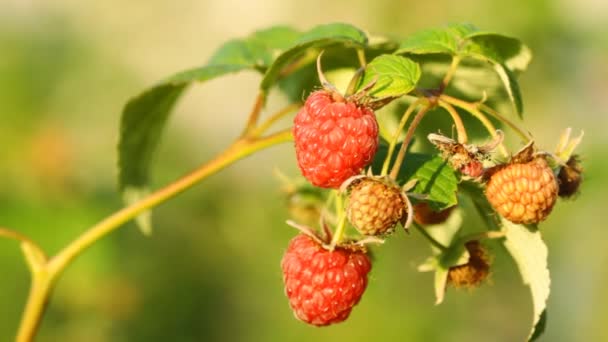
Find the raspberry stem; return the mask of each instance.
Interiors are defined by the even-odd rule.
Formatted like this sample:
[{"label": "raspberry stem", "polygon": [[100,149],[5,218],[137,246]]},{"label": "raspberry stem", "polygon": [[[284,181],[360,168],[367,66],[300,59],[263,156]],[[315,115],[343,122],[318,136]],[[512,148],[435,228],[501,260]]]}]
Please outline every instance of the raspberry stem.
[{"label": "raspberry stem", "polygon": [[[87,230],[53,257],[47,260],[43,255],[42,251],[37,251],[35,244],[22,244],[32,275],[32,282],[29,294],[16,339],[17,342],[29,342],[34,338],[51,291],[58,277],[67,266],[78,256],[97,241],[123,225],[140,214],[163,203],[231,164],[258,151],[274,145],[292,140],[291,128],[265,137],[258,138],[242,137],[238,139],[224,151],[189,174],[129,206],[115,212]],[[24,242],[29,240],[20,234],[2,229],[0,233],[1,236],[9,237]]]},{"label": "raspberry stem", "polygon": [[[28,237],[20,233],[10,229],[2,227],[0,227],[0,237],[3,237],[21,242],[22,246],[27,244],[33,251],[33,252],[45,258],[46,258],[45,254],[41,248],[32,240]],[[30,267],[33,265],[29,265]]]},{"label": "raspberry stem", "polygon": [[434,246],[442,251],[447,251],[448,248],[439,242],[434,238],[431,236],[429,232],[419,225],[415,223],[413,225],[430,243]]},{"label": "raspberry stem", "polygon": [[249,136],[256,128],[257,123],[262,109],[265,103],[266,98],[266,94],[264,91],[260,91],[257,96],[252,109],[249,115],[247,123],[241,135],[242,137]]},{"label": "raspberry stem", "polygon": [[357,47],[359,48],[356,48],[357,55],[359,62],[360,65],[363,69],[367,64],[366,58],[365,54],[365,50],[363,48]]},{"label": "raspberry stem", "polygon": [[251,131],[250,136],[253,137],[258,137],[268,130],[272,125],[285,116],[290,113],[299,109],[303,105],[300,103],[294,103],[285,107],[273,114],[269,117],[257,127]]},{"label": "raspberry stem", "polygon": [[456,127],[458,138],[458,142],[461,144],[465,144],[468,142],[468,138],[465,127],[459,114],[452,105],[444,101],[439,101],[439,106],[443,108],[451,115],[453,120]]},{"label": "raspberry stem", "polygon": [[458,66],[461,60],[460,56],[453,56],[450,66],[439,87],[440,92],[443,92],[447,87],[449,83],[453,77]]},{"label": "raspberry stem", "polygon": [[400,169],[406,154],[407,148],[413,137],[414,133],[420,122],[425,115],[433,106],[432,102],[428,102],[425,106],[418,111],[408,129],[406,136],[398,154],[389,175],[390,179],[396,180]]},{"label": "raspberry stem", "polygon": [[[480,102],[473,103],[458,99],[445,94],[440,95],[440,99],[455,106],[463,109],[467,111],[477,118],[486,128],[491,133],[497,131],[492,124],[483,113],[482,111],[484,111],[491,115],[511,128],[519,135],[524,142],[528,143],[531,139],[530,135],[524,130],[519,127],[519,126],[488,106]],[[501,151],[505,148],[501,146]]]},{"label": "raspberry stem", "polygon": [[340,193],[336,190],[334,190],[335,196],[335,202],[336,214],[338,218],[338,222],[331,241],[329,247],[330,250],[334,250],[334,249],[341,241],[343,237],[346,225],[346,214],[344,210],[344,204],[343,199]]},{"label": "raspberry stem", "polygon": [[387,175],[390,163],[395,148],[400,135],[404,128],[412,113],[418,105],[422,103],[422,99],[418,99],[411,103],[408,107],[404,113],[401,119],[398,127],[394,134],[389,146],[387,155],[383,164],[383,167],[381,172],[381,176],[385,176]]},{"label": "raspberry stem", "polygon": [[514,130],[521,137],[523,141],[527,143],[532,139],[529,133],[521,128],[516,124],[505,117],[490,107],[480,102],[479,108],[489,114],[506,124]]}]

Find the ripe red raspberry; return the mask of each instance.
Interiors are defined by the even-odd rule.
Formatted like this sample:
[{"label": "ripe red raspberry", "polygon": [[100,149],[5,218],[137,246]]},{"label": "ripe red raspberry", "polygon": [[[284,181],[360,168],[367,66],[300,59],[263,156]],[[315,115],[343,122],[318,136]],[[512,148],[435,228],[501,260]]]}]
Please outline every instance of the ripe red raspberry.
[{"label": "ripe red raspberry", "polygon": [[406,215],[406,203],[401,192],[401,188],[384,183],[383,181],[370,178],[365,178],[354,183],[350,192],[349,201],[347,209],[347,216],[351,224],[363,235],[378,236],[392,233],[397,223],[403,220]]},{"label": "ripe red raspberry", "polygon": [[281,263],[286,294],[295,317],[307,323],[318,326],[324,326],[341,322],[347,319],[352,309],[359,301],[367,285],[367,275],[371,269],[371,261],[365,252],[361,250],[353,250],[339,247],[333,251],[328,251],[310,237],[304,234],[300,234],[292,239]]},{"label": "ripe red raspberry", "polygon": [[542,222],[550,213],[556,201],[558,192],[558,184],[555,176],[543,157],[536,157],[531,161],[523,163],[512,163],[492,173],[486,188],[486,195],[490,203],[499,214],[514,223],[521,224],[530,224]]},{"label": "ripe red raspberry", "polygon": [[488,254],[481,244],[476,240],[465,242],[465,247],[469,253],[469,261],[463,265],[452,267],[449,269],[447,282],[448,284],[457,288],[470,288],[479,286],[487,277],[489,273],[490,265]]},{"label": "ripe red raspberry", "polygon": [[303,174],[313,185],[325,188],[337,188],[346,180],[352,176],[359,174],[364,167],[371,163],[378,146],[378,125],[373,111],[369,108],[347,99],[334,92],[326,90],[320,90],[312,93],[307,99],[304,105],[295,117],[293,131],[298,164]]}]

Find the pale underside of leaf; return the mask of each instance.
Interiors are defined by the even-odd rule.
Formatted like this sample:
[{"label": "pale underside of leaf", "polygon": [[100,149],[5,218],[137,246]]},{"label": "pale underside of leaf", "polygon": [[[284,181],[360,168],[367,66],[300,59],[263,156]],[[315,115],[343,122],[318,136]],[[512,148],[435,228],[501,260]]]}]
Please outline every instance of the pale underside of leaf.
[{"label": "pale underside of leaf", "polygon": [[545,311],[547,302],[550,292],[550,275],[547,262],[548,254],[548,249],[544,242],[538,229],[514,224],[502,218],[503,228],[506,234],[506,238],[504,244],[516,263],[525,285],[529,286],[531,292],[533,305],[533,317],[532,328],[528,337],[530,339],[534,335],[538,325],[541,321],[541,317]]}]

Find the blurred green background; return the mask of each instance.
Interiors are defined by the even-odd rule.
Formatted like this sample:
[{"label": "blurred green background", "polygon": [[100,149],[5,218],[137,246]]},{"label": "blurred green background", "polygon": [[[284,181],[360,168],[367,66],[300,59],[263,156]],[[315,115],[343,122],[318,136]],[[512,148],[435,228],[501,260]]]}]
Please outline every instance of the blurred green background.
[{"label": "blurred green background", "polygon": [[[586,171],[582,194],[576,202],[561,202],[542,227],[550,252],[552,282],[547,331],[542,341],[608,341],[608,295],[604,288],[608,281],[608,234],[603,226],[608,164],[608,12],[608,2],[602,0],[422,1],[375,0],[305,1],[190,0],[170,1],[52,1],[3,0],[0,6],[0,224],[27,234],[52,255],[84,230],[122,205],[115,185],[118,124],[122,104],[147,86],[179,70],[203,64],[221,42],[276,24],[289,24],[303,30],[317,24],[342,21],[376,32],[403,37],[418,29],[462,21],[522,39],[534,52],[534,61],[520,79],[525,105],[525,123],[541,146],[552,150],[563,127],[586,130],[581,150]],[[155,235],[143,238],[133,223],[98,243],[75,262],[60,279],[41,327],[38,341],[358,341],[523,341],[531,319],[531,300],[512,263],[498,245],[489,245],[496,254],[491,283],[474,291],[449,291],[444,305],[433,306],[432,275],[417,273],[415,268],[430,252],[419,236],[399,233],[375,253],[376,260],[367,293],[346,324],[314,329],[294,319],[283,292],[279,261],[294,230],[283,223],[288,214],[272,171],[277,166],[289,174],[297,174],[292,148],[287,144],[246,159],[154,211]],[[153,171],[156,188],[178,177],[226,146],[237,134],[256,93],[259,75],[244,72],[195,86],[179,104],[169,124]],[[16,243],[0,239],[0,341],[11,341],[14,336],[29,286],[29,276]],[[279,94],[272,95],[271,106],[285,101]]]}]

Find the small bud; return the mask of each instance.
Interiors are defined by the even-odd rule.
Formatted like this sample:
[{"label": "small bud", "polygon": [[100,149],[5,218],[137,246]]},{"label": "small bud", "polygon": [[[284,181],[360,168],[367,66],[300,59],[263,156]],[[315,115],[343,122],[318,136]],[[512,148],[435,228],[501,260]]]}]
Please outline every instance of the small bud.
[{"label": "small bud", "polygon": [[578,193],[579,188],[582,181],[582,177],[583,169],[578,155],[572,155],[565,164],[560,170],[557,177],[559,185],[559,190],[558,195],[562,198],[570,198]]},{"label": "small bud", "polygon": [[489,276],[490,262],[487,252],[484,247],[480,244],[478,240],[473,240],[465,243],[465,247],[469,253],[469,261],[463,265],[452,267],[449,270],[447,284],[457,288],[470,288],[477,287]]}]

